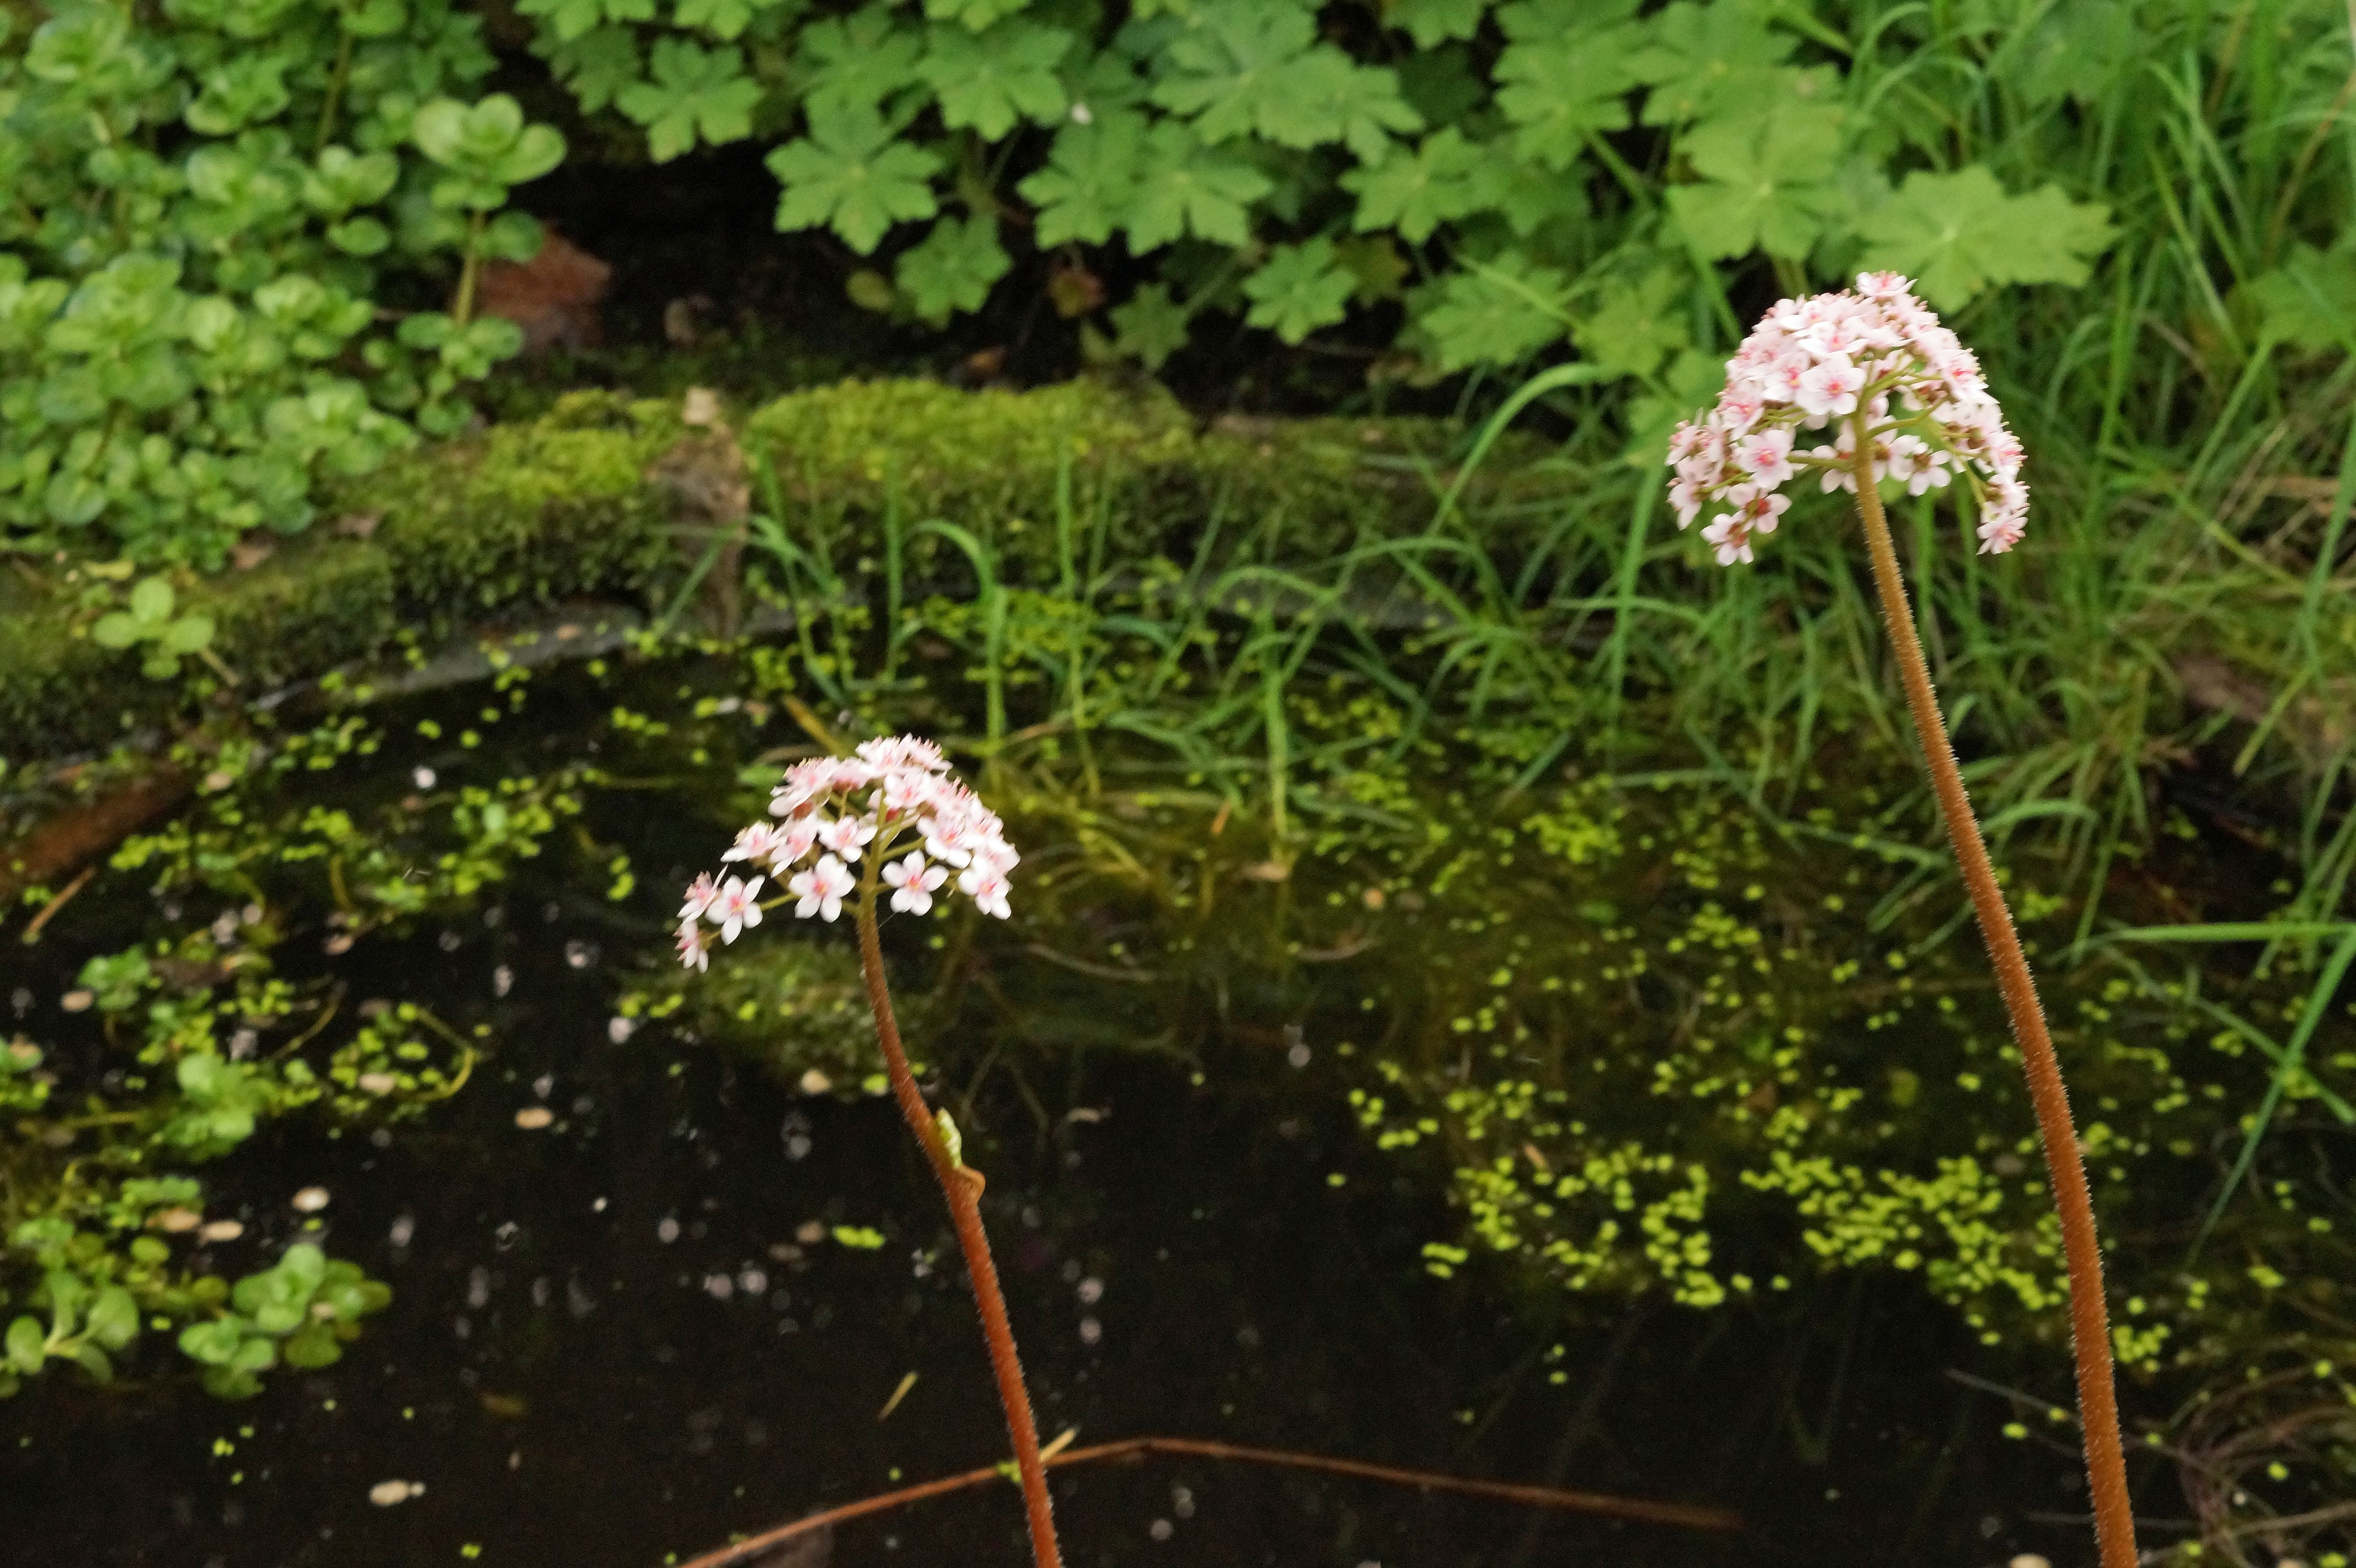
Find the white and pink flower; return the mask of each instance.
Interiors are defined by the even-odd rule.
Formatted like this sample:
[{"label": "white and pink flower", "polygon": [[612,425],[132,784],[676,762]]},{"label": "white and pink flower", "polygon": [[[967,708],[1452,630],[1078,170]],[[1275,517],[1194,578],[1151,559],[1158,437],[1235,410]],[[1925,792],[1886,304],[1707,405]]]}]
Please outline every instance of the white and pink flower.
[{"label": "white and pink flower", "polygon": [[743,930],[761,923],[762,912],[757,898],[764,878],[756,876],[748,882],[733,876],[721,884],[719,891],[703,912],[704,918],[719,928],[723,941],[732,944]]},{"label": "white and pink flower", "polygon": [[[1856,489],[1858,423],[1870,443],[1869,473],[1922,496],[1963,476],[1980,503],[1983,553],[2011,549],[2023,536],[2028,506],[2021,445],[2006,426],[1976,357],[1911,292],[1911,282],[1898,273],[1860,273],[1855,290],[1785,300],[1770,308],[1728,363],[1728,383],[1715,408],[1700,420],[1680,424],[1669,442],[1670,500],[1681,529],[1716,509],[1703,534],[1721,563],[1752,560],[1755,539],[1772,533],[1789,501],[1778,492],[1804,469],[1816,470],[1825,490]],[[1830,443],[1794,452],[1794,432],[1829,424]]]},{"label": "white and pink flower", "polygon": [[[1009,875],[1022,858],[1005,839],[1002,820],[952,775],[938,746],[917,736],[899,736],[865,741],[851,757],[810,759],[792,763],[772,793],[768,821],[746,826],[722,859],[767,869],[781,880],[798,917],[838,920],[847,901],[870,898],[887,888],[892,909],[919,914],[929,912],[954,876],[956,889],[993,918],[1010,918]],[[760,921],[762,877],[720,882],[705,872],[690,886],[681,912],[678,947],[683,965],[706,968],[713,925],[726,943]],[[1725,436],[1711,431],[1697,441],[1696,484],[1714,479],[1728,453]],[[866,893],[852,868],[864,859],[870,869]]]},{"label": "white and pink flower", "polygon": [[815,914],[830,923],[840,917],[842,900],[854,891],[855,884],[844,864],[831,854],[822,856],[814,866],[795,875],[787,884],[788,891],[798,899],[795,913],[803,919]]},{"label": "white and pink flower", "polygon": [[947,880],[948,873],[947,868],[926,864],[921,852],[912,851],[903,859],[886,864],[881,869],[881,879],[894,889],[890,902],[895,911],[917,914],[928,913],[933,904],[933,894]]}]

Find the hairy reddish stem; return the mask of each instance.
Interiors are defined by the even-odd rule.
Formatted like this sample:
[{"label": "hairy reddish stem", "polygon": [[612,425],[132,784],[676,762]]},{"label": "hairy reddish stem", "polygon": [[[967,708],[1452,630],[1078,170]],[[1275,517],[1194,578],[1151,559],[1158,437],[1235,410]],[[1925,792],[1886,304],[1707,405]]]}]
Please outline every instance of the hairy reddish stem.
[{"label": "hairy reddish stem", "polygon": [[953,1157],[916,1083],[902,1045],[884,970],[875,908],[880,856],[871,856],[860,891],[856,915],[863,977],[894,1097],[910,1128],[931,1164],[949,1208],[958,1239],[969,1269],[1019,1472],[1036,1568],[1061,1568],[1034,1417],[1024,1385],[1019,1357],[978,1203],[985,1184],[981,1174]]},{"label": "hairy reddish stem", "polygon": [[2064,1244],[2085,1456],[2101,1568],[2136,1568],[2138,1562],[2118,1416],[2099,1245],[2090,1194],[2061,1069],[2012,919],[1996,880],[1944,726],[1913,623],[1872,468],[1874,448],[1863,406],[1854,415],[1852,472],[1882,609],[1941,812],[2005,1000],[2036,1115]]}]

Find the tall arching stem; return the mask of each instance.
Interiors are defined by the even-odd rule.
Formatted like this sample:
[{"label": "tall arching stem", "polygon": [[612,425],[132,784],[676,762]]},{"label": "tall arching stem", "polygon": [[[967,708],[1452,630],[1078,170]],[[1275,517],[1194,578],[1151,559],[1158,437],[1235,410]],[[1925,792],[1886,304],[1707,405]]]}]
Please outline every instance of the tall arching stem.
[{"label": "tall arching stem", "polygon": [[2085,1457],[2101,1568],[2136,1568],[2138,1557],[2125,1470],[2099,1245],[2086,1176],[2057,1058],[2025,956],[1995,876],[1952,749],[1918,638],[1877,486],[1868,412],[1862,404],[1853,415],[1852,472],[1880,602],[1939,806],[2004,997],[2038,1122],[2064,1245]]}]

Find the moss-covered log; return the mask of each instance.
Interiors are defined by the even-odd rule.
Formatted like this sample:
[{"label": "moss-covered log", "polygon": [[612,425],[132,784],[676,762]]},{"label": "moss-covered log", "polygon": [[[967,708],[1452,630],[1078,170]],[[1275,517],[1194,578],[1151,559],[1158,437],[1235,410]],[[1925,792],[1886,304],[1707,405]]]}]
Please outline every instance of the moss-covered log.
[{"label": "moss-covered log", "polygon": [[[1060,507],[1116,558],[1191,552],[1215,517],[1228,540],[1254,537],[1276,560],[1324,560],[1363,534],[1409,534],[1429,525],[1461,433],[1442,421],[1410,420],[1221,421],[1203,430],[1165,393],[1080,381],[1024,392],[962,391],[926,381],[851,381],[787,395],[741,420],[742,444],[774,473],[789,526],[807,543],[825,542],[838,571],[853,579],[880,571],[887,517],[909,528],[934,517],[968,528],[990,546],[1007,579],[1044,581],[1058,570]],[[329,495],[322,526],[250,570],[181,585],[183,608],[214,617],[213,652],[253,691],[389,651],[402,634],[439,641],[490,613],[587,595],[643,606],[664,601],[693,559],[680,529],[709,524],[650,470],[689,433],[676,405],[581,392],[541,418],[407,453]],[[62,585],[19,599],[0,620],[0,756],[16,760],[97,747],[187,713],[188,690],[139,677],[136,654],[104,650],[87,637],[95,613]],[[1502,546],[1560,496],[1528,443],[1493,452],[1466,511]],[[910,540],[908,568],[919,577],[965,574],[936,534]]]}]

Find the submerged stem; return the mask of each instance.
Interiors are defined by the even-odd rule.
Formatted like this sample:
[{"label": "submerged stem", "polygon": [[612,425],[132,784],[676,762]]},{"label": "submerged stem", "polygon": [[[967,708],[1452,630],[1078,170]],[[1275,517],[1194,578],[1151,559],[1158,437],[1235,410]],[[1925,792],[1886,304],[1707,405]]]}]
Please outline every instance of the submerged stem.
[{"label": "submerged stem", "polygon": [[1025,1391],[1020,1361],[978,1204],[984,1179],[952,1154],[916,1086],[900,1039],[884,971],[875,909],[881,854],[869,856],[856,911],[863,976],[894,1093],[906,1122],[931,1164],[949,1207],[958,1242],[969,1269],[1020,1476],[1036,1568],[1061,1568],[1034,1417]]},{"label": "submerged stem", "polygon": [[1873,446],[1863,405],[1855,415],[1852,471],[1881,605],[1942,815],[2004,997],[2035,1110],[2064,1243],[2081,1416],[2101,1568],[2136,1568],[2138,1561],[2126,1477],[2098,1239],[2085,1173],[2059,1063],[2028,965],[1968,801],[1914,627],[1873,473]]}]

